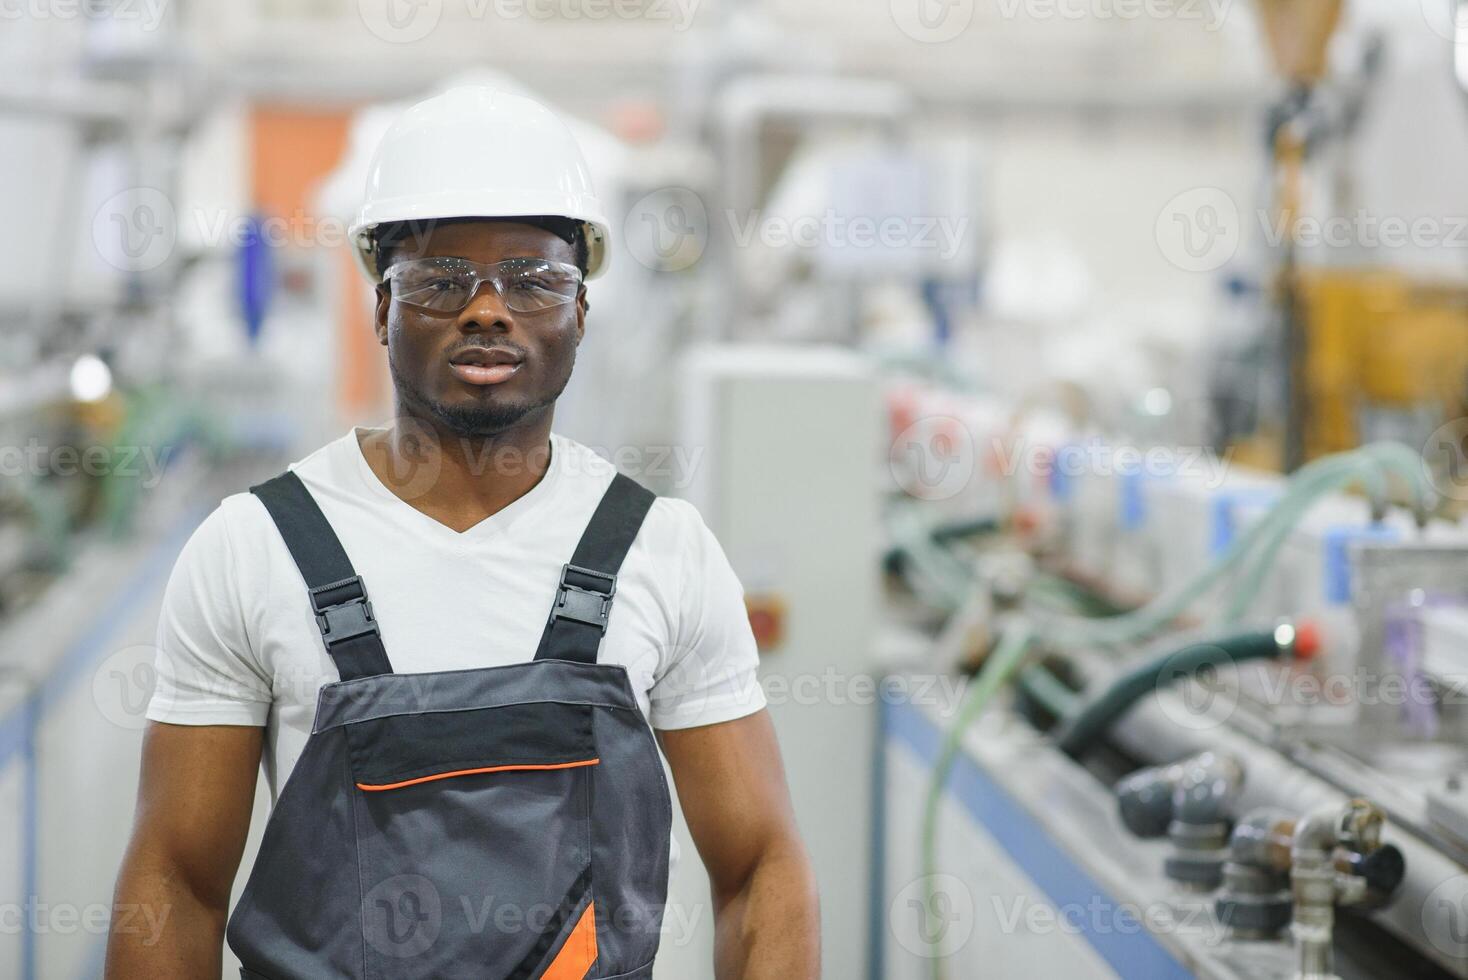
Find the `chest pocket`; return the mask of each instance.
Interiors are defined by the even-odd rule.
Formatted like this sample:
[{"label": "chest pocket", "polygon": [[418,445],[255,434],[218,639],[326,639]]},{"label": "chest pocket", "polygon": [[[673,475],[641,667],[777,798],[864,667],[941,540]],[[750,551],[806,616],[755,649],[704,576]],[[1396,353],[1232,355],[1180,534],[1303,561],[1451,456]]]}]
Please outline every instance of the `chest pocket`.
[{"label": "chest pocket", "polygon": [[[457,711],[397,714],[345,725],[363,900],[363,928],[369,977],[584,977],[596,959],[592,882],[591,770],[601,763],[596,753],[591,706],[550,701]],[[547,954],[559,942],[560,950],[547,966]]]}]

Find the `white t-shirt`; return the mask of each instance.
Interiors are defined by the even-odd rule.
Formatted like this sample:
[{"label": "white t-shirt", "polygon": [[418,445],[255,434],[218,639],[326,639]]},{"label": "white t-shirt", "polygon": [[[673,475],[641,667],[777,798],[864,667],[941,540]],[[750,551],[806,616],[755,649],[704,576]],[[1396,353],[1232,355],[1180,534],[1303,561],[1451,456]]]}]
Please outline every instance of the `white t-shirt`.
[{"label": "white t-shirt", "polygon": [[[352,431],[291,466],[315,498],[368,590],[387,654],[396,673],[430,672],[523,662],[534,658],[561,573],[616,470],[609,463],[576,441],[552,434],[548,471],[530,492],[463,533],[455,532],[394,495],[371,470]],[[255,495],[243,492],[226,498],[186,543],[168,584],[158,630],[157,679],[146,717],[175,724],[263,725],[267,728],[264,767],[273,803],[309,737],[319,687],[339,679],[313,618],[304,582],[271,518]],[[756,678],[757,650],[743,603],[743,590],[721,547],[691,503],[661,496],[652,507],[619,573],[617,592],[599,660],[625,666],[644,713],[655,729],[676,729],[719,723],[752,714],[766,704]]]}]

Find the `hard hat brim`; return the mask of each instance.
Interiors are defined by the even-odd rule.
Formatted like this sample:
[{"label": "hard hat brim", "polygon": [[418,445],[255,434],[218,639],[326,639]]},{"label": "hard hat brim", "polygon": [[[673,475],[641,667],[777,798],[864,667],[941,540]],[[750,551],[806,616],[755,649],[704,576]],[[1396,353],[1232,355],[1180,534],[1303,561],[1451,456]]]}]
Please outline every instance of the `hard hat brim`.
[{"label": "hard hat brim", "polygon": [[568,199],[557,207],[555,202],[546,202],[544,194],[519,194],[495,191],[478,196],[479,200],[467,200],[462,192],[452,191],[426,197],[378,201],[365,206],[349,230],[349,237],[361,270],[374,285],[382,279],[375,252],[374,232],[379,225],[401,222],[426,222],[485,218],[508,219],[519,217],[562,217],[582,222],[587,244],[587,280],[594,279],[607,268],[609,228],[604,218],[581,202]]}]

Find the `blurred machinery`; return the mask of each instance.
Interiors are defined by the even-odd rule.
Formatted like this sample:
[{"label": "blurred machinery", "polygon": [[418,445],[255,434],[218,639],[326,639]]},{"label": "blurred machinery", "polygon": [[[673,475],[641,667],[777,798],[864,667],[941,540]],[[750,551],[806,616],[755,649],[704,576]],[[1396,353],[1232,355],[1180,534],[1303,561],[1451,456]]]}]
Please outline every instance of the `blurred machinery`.
[{"label": "blurred machinery", "polygon": [[[1003,401],[914,379],[888,388],[895,450],[888,568],[912,630],[929,638],[926,652],[893,653],[902,690],[940,690],[948,668],[966,663],[975,676],[948,697],[884,702],[884,863],[872,916],[891,936],[872,975],[897,978],[1033,970],[1063,976],[1291,977],[1468,976],[1468,949],[1458,943],[1468,886],[1468,821],[1457,777],[1468,765],[1458,693],[1468,675],[1468,592],[1463,587],[1468,531],[1442,518],[1442,482],[1406,444],[1383,442],[1318,458],[1287,479],[1170,445],[1131,440],[1053,411],[1005,414]],[[947,464],[973,475],[945,485],[930,478]]]},{"label": "blurred machinery", "polygon": [[[944,43],[885,50],[898,10],[877,5],[878,30],[838,52],[764,25],[757,4],[709,5],[711,28],[676,47],[653,26],[616,76],[612,44],[569,33],[521,19],[484,46],[451,9],[441,34],[466,37],[470,54],[428,58],[405,44],[342,53],[319,41],[360,28],[356,4],[242,4],[315,22],[323,34],[261,31],[255,63],[204,78],[166,24],[142,37],[91,24],[82,83],[0,90],[1,173],[21,194],[16,225],[54,232],[0,243],[0,445],[43,450],[0,479],[0,827],[0,902],[106,901],[131,795],[153,607],[171,558],[204,503],[348,424],[387,416],[385,372],[366,326],[367,291],[334,248],[262,248],[249,141],[294,156],[310,134],[338,134],[347,151],[318,187],[303,169],[289,188],[310,219],[351,214],[372,142],[404,98],[471,80],[518,86],[494,52],[586,116],[575,126],[620,227],[612,274],[594,287],[586,346],[556,423],[597,449],[643,448],[647,483],[695,500],[741,576],[796,802],[822,884],[830,977],[1140,977],[1468,977],[1468,532],[1446,518],[1468,489],[1462,417],[1468,390],[1468,287],[1361,252],[1318,262],[1305,218],[1352,213],[1352,177],[1340,151],[1359,135],[1392,48],[1372,41],[1332,57],[1342,0],[1258,0],[1265,52],[1282,86],[1263,121],[1271,252],[1257,282],[1230,266],[1225,327],[1158,310],[1097,310],[1080,252],[1000,239],[1075,206],[1056,189],[1069,176],[1042,121],[1070,112],[1102,156],[1137,134],[1118,119],[1161,116],[1168,143],[1231,146],[1221,118],[1247,113],[1239,156],[1258,155],[1252,80],[1218,94],[1231,49],[1195,48],[1197,25],[1098,23],[1095,47],[1065,45],[1007,89],[997,82],[1040,47],[1009,43],[1023,16],[968,32],[1000,38],[983,58]],[[0,942],[0,976],[96,976],[95,947],[54,930]],[[1079,221],[1110,251],[1154,203],[1135,189]],[[660,976],[706,976],[710,921],[667,939]],[[1213,52],[1219,72],[1157,72],[1113,31],[1181,63]],[[674,901],[708,908],[687,833]],[[136,452],[144,481],[80,462],[96,450]],[[990,180],[992,143],[1029,137],[1033,146]],[[656,97],[651,65],[672,49],[679,77]],[[970,79],[948,72],[952,52],[998,68]],[[245,232],[238,244],[199,237],[221,216]],[[1030,200],[1000,229],[1000,187]],[[1440,0],[1457,31],[1468,32],[1468,0]],[[1458,86],[1468,89],[1468,33],[1453,48]],[[1043,45],[1067,32],[1038,21]]]},{"label": "blurred machinery", "polygon": [[1416,281],[1389,270],[1349,270],[1323,269],[1300,273],[1299,285],[1305,337],[1305,383],[1309,406],[1304,422],[1306,457],[1341,451],[1374,439],[1395,438],[1413,445],[1427,445],[1434,430],[1468,412],[1468,285]]},{"label": "blurred machinery", "polygon": [[[1225,428],[1221,440],[1260,464],[1289,471],[1318,456],[1347,449],[1376,438],[1397,438],[1414,445],[1425,445],[1444,424],[1461,416],[1468,394],[1468,269],[1448,279],[1381,264],[1375,255],[1411,243],[1421,224],[1399,216],[1363,224],[1345,152],[1356,136],[1389,50],[1381,35],[1368,36],[1355,66],[1332,73],[1328,47],[1342,18],[1342,0],[1259,0],[1257,6],[1271,63],[1288,87],[1271,111],[1267,143],[1270,160],[1270,272],[1266,285],[1270,306],[1260,313],[1253,333],[1256,358],[1279,388],[1278,413],[1257,410],[1241,432]],[[1466,233],[1453,219],[1426,219],[1431,226],[1426,234],[1445,243]],[[1443,0],[1441,12],[1424,11],[1464,30],[1464,7],[1455,0]],[[1217,389],[1229,389],[1234,378],[1217,377]],[[1320,259],[1328,251],[1346,256]]]}]

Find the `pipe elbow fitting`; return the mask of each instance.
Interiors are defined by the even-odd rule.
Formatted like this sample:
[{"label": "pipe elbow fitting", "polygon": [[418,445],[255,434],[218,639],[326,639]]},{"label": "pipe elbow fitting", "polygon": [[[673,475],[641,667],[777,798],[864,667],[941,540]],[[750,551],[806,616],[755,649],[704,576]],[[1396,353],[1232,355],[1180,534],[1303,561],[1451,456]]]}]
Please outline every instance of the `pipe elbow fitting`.
[{"label": "pipe elbow fitting", "polygon": [[1318,809],[1305,816],[1296,826],[1291,850],[1292,862],[1297,866],[1302,862],[1325,862],[1336,847],[1341,846],[1359,853],[1368,853],[1380,847],[1385,814],[1373,804],[1363,799],[1353,799],[1343,807],[1332,806]]},{"label": "pipe elbow fitting", "polygon": [[1292,848],[1295,823],[1293,815],[1281,808],[1269,807],[1253,811],[1243,817],[1235,826],[1230,838],[1230,860],[1239,865],[1274,873],[1288,872],[1292,862]]},{"label": "pipe elbow fitting", "polygon": [[1115,789],[1122,821],[1137,836],[1147,838],[1164,836],[1175,823],[1191,826],[1211,826],[1228,821],[1228,809],[1242,784],[1244,776],[1242,765],[1233,757],[1211,752],[1204,752],[1172,764],[1138,770],[1116,784]]},{"label": "pipe elbow fitting", "polygon": [[1179,823],[1198,826],[1223,824],[1229,820],[1228,812],[1243,783],[1244,775],[1242,767],[1238,760],[1230,756],[1207,752],[1183,762],[1183,771],[1174,788],[1172,802],[1173,820]]}]

